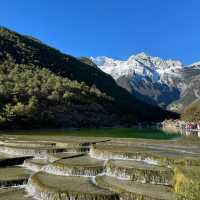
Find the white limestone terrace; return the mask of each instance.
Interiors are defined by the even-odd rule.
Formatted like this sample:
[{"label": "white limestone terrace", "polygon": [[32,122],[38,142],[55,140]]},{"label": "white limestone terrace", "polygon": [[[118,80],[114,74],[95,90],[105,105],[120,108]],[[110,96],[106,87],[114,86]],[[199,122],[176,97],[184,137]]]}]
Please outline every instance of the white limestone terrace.
[{"label": "white limestone terrace", "polygon": [[[132,199],[132,194],[138,199],[148,198],[154,200],[176,200],[172,198],[175,194],[171,189],[173,185],[174,172],[172,167],[166,165],[165,161],[170,159],[175,160],[181,157],[181,163],[188,167],[200,165],[199,155],[192,155],[182,152],[183,149],[198,153],[199,148],[194,143],[189,146],[185,146],[177,141],[164,141],[136,139],[131,140],[131,139],[96,140],[101,142],[90,141],[92,145],[89,152],[72,153],[51,151],[52,152],[44,152],[47,156],[43,159],[37,159],[38,155],[38,151],[32,151],[36,154],[31,158],[26,159],[23,165],[17,166],[2,167],[2,170],[0,179],[2,186],[8,183],[10,184],[6,191],[0,189],[0,200],[31,200],[35,199],[52,200],[58,199],[73,200],[107,200]],[[16,137],[16,147],[14,146],[15,140],[9,148],[23,155],[24,151],[42,148],[37,141],[39,136],[36,136],[37,140],[33,140],[29,147],[27,139],[20,143]],[[63,142],[71,148],[70,143],[74,144],[74,141],[67,139],[63,139],[58,140],[57,137],[54,141],[56,145],[46,147],[45,145],[44,149],[55,149],[57,144],[63,146]],[[109,188],[114,179],[116,186],[120,188],[120,181],[124,187],[121,192],[115,191],[115,188]],[[11,190],[14,185],[21,185],[24,187],[15,190]],[[157,198],[157,191],[159,191],[161,186],[165,190]],[[99,178],[106,179],[110,182],[99,182]],[[127,197],[123,198],[120,193],[126,193]],[[174,149],[181,150],[178,155]],[[127,188],[131,188],[135,191],[127,191]],[[80,137],[75,141],[82,141]],[[6,155],[2,154],[2,160]],[[55,155],[52,158],[49,154]],[[153,195],[152,190],[156,191]],[[139,184],[135,190],[136,184]],[[23,144],[27,141],[27,145]],[[146,189],[150,186],[150,190]],[[22,144],[22,147],[18,144]]]},{"label": "white limestone terrace", "polygon": [[154,82],[162,82],[163,80],[163,75],[166,74],[171,74],[175,76],[180,76],[179,72],[184,66],[180,61],[176,60],[164,60],[158,57],[156,57],[150,56],[142,52],[138,54],[130,56],[127,60],[117,60],[105,56],[91,57],[91,60],[103,71],[113,76],[114,79],[117,79],[122,76],[129,76],[138,75],[141,77],[148,77]]}]

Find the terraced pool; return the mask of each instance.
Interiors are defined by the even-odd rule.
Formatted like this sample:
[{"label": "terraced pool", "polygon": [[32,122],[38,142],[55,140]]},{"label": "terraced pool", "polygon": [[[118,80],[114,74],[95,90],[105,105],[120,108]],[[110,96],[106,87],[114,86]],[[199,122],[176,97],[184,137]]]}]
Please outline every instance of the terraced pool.
[{"label": "terraced pool", "polygon": [[200,141],[197,139],[183,139],[179,137],[162,138],[162,139],[131,138],[93,137],[84,137],[70,136],[65,133],[49,134],[31,134],[23,132],[19,133],[0,134],[0,200],[31,200],[35,199],[50,200],[173,200],[187,196],[188,188],[195,186],[193,191],[194,195],[198,196],[200,181]]}]

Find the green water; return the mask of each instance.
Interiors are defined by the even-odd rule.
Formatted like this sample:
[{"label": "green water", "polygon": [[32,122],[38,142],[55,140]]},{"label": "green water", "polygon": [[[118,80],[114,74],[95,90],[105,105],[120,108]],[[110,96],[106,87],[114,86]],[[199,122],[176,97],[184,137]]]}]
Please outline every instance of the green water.
[{"label": "green water", "polygon": [[49,136],[68,136],[89,137],[105,137],[124,138],[133,138],[154,139],[172,139],[178,137],[179,137],[179,135],[172,133],[167,133],[160,130],[154,129],[150,129],[124,128],[103,128],[99,129],[90,129],[70,130],[27,130],[17,131],[1,131],[0,134],[22,135],[40,135]]}]

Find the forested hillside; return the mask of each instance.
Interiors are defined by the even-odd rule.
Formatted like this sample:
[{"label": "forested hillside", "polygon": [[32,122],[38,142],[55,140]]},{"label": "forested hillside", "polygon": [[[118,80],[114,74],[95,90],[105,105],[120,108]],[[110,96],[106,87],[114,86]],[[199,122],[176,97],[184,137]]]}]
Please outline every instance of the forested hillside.
[{"label": "forested hillside", "polygon": [[38,40],[31,37],[21,35],[5,28],[0,28],[0,98],[0,119],[1,127],[14,126],[24,127],[29,126],[47,127],[51,126],[66,127],[110,126],[116,125],[120,123],[130,123],[143,120],[154,121],[160,121],[167,117],[174,117],[174,114],[149,105],[141,102],[137,100],[125,90],[118,86],[112,78],[91,64],[89,60],[81,59],[80,60],[68,55],[66,55],[53,48],[49,47]]},{"label": "forested hillside", "polygon": [[103,93],[94,86],[88,87],[85,83],[81,83],[57,76],[45,68],[41,69],[35,66],[29,66],[21,64],[14,65],[6,62],[0,65],[0,122],[1,126],[7,127],[11,126],[16,127],[60,127],[64,126],[69,127],[80,127],[113,125],[115,117],[111,114],[112,102],[112,98]]}]

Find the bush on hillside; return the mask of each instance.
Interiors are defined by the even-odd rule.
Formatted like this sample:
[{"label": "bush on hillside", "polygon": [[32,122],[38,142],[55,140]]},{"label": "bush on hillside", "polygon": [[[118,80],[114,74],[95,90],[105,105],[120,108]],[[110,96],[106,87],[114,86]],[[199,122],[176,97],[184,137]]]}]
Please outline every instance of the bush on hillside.
[{"label": "bush on hillside", "polygon": [[40,127],[63,126],[94,126],[104,124],[106,119],[108,124],[112,117],[112,114],[108,120],[109,113],[109,109],[112,108],[112,98],[103,93],[98,89],[94,85],[90,87],[83,82],[71,81],[70,79],[55,75],[47,69],[29,65],[21,64],[15,64],[7,61],[0,65],[0,126],[3,127],[10,126],[29,127],[36,126]]},{"label": "bush on hillside", "polygon": [[200,100],[198,101],[193,103],[187,108],[186,109],[182,114],[181,116],[182,120],[192,122],[199,122],[200,120]]}]

